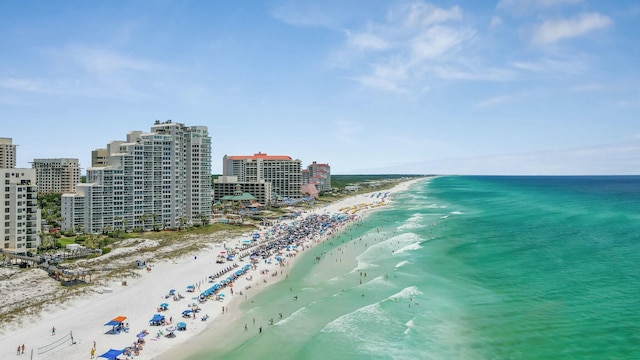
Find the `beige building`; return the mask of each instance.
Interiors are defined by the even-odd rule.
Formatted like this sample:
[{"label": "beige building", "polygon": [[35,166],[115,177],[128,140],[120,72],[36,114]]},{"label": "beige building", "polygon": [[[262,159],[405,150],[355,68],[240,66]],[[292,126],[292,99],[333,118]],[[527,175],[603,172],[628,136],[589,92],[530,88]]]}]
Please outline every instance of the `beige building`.
[{"label": "beige building", "polygon": [[3,238],[2,247],[3,251],[15,253],[25,253],[29,251],[35,252],[40,244],[41,217],[37,202],[38,191],[36,184],[36,169],[10,168],[12,169],[0,169],[0,179],[4,182],[0,187],[0,198],[3,202],[1,209],[0,233]]},{"label": "beige building", "polygon": [[70,158],[55,158],[51,159],[35,159],[32,163],[32,168],[36,170],[36,182],[39,193],[74,193],[76,189],[76,185],[80,182],[80,169],[78,159]]},{"label": "beige building", "polygon": [[263,181],[271,183],[273,200],[290,199],[299,199],[302,197],[301,190],[302,183],[301,174],[301,161],[297,159],[293,159],[289,156],[275,156],[262,153],[258,153],[251,156],[229,156],[225,155],[223,159],[223,176],[236,176],[239,183],[253,183]]},{"label": "beige building", "polygon": [[0,137],[0,168],[14,168],[16,164],[16,145],[13,144],[11,138],[4,138]]},{"label": "beige building", "polygon": [[91,167],[103,167],[108,165],[109,150],[105,148],[100,148],[92,151],[92,158]]}]

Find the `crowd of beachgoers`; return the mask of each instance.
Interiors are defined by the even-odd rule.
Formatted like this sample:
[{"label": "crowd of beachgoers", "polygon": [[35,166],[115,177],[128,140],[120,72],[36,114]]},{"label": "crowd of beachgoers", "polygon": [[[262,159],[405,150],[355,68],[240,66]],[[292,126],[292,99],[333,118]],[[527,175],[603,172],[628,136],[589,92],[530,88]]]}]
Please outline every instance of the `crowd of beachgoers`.
[{"label": "crowd of beachgoers", "polygon": [[[22,344],[26,345],[25,355],[32,354],[34,359],[84,359],[105,354],[112,356],[119,352],[118,359],[149,359],[157,357],[173,348],[182,346],[189,338],[205,331],[208,325],[223,326],[225,315],[237,310],[238,303],[248,299],[273,282],[282,280],[287,276],[272,276],[290,270],[290,263],[303,251],[317,244],[359,218],[366,211],[389,202],[388,194],[406,188],[410,182],[403,182],[382,197],[363,194],[350,197],[321,208],[303,212],[294,220],[287,220],[236,238],[203,246],[201,250],[177,259],[149,264],[150,271],[139,270],[139,276],[124,283],[112,283],[109,292],[96,292],[66,303],[33,319],[21,322],[9,330],[5,326],[0,339],[0,359],[22,356]],[[127,317],[117,332],[107,324],[115,317]],[[226,261],[221,264],[216,261],[221,253],[226,254]],[[160,315],[163,320],[154,322],[155,315]],[[16,346],[20,346],[21,356],[15,353]],[[51,335],[52,326],[58,330]]]}]

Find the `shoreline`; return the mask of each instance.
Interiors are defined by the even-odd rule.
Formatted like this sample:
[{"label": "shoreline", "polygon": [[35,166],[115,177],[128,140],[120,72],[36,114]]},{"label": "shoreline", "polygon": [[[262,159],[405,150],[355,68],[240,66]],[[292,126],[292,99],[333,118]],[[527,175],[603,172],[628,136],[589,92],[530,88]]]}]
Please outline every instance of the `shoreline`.
[{"label": "shoreline", "polygon": [[[43,313],[34,321],[21,324],[17,328],[8,330],[6,325],[0,344],[0,358],[18,357],[14,349],[25,343],[25,355],[33,354],[33,359],[89,359],[91,349],[96,342],[95,357],[111,349],[121,349],[132,344],[136,339],[136,334],[145,329],[150,333],[145,338],[145,344],[136,359],[166,359],[195,354],[203,348],[199,344],[207,340],[212,333],[223,332],[241,315],[240,304],[251,299],[272,285],[286,278],[299,256],[287,257],[286,266],[282,267],[275,262],[257,264],[257,270],[251,270],[234,281],[235,294],[231,296],[229,287],[221,291],[226,299],[222,301],[211,300],[198,304],[202,310],[195,318],[184,319],[179,315],[193,303],[197,303],[197,295],[213,284],[207,282],[210,274],[218,272],[230,264],[216,264],[216,256],[222,248],[222,243],[208,243],[195,253],[171,260],[154,263],[151,272],[140,270],[137,278],[127,280],[127,286],[116,283],[109,284],[112,292],[92,293],[69,300],[53,311]],[[375,209],[375,200],[368,196],[374,192],[351,196],[323,207],[305,212],[302,216],[338,214],[342,208],[360,206],[359,218]],[[181,320],[187,324],[187,330],[176,332],[177,337],[172,339],[161,337],[154,339],[158,328],[165,330],[167,326],[150,326],[148,320],[155,314],[158,306],[164,302],[169,303],[169,310],[162,313],[168,318],[173,317],[173,325]],[[126,316],[130,332],[118,334],[106,334],[109,329],[105,324],[117,316]],[[342,231],[354,221],[350,221],[338,228],[336,232],[304,242],[305,251],[321,242],[329,236]],[[404,190],[420,178],[400,182],[391,189],[382,191],[391,194]],[[175,289],[185,297],[177,302],[165,297],[170,289]],[[62,342],[53,350],[39,354],[38,348],[52,344],[56,341]],[[225,240],[227,246],[242,245],[243,236]],[[186,293],[186,285],[195,285],[197,290],[193,293]],[[250,260],[246,258],[242,261],[234,261],[241,267]],[[64,340],[71,332],[75,343],[71,346],[71,340]],[[209,315],[208,321],[201,321],[200,316]],[[282,271],[282,275],[270,276],[275,271]],[[51,334],[52,327],[56,327],[56,335]],[[223,315],[221,307],[228,308]],[[226,339],[218,335],[217,340]],[[37,297],[37,287],[33,291]]]},{"label": "shoreline", "polygon": [[[303,257],[305,253],[301,253],[289,262],[282,274],[275,277],[275,280],[270,281],[258,290],[252,292],[248,299],[234,299],[234,304],[231,308],[234,313],[232,317],[225,317],[221,321],[217,320],[215,325],[196,335],[188,341],[189,346],[177,346],[153,358],[155,360],[166,360],[180,358],[188,359],[203,355],[206,350],[212,348],[212,342],[215,338],[215,350],[223,350],[236,347],[249,340],[241,329],[242,323],[236,324],[236,320],[249,316],[250,311],[244,311],[240,308],[249,301],[253,304],[253,299],[272,286],[288,279],[287,275],[292,273],[294,268],[298,263],[299,257]],[[304,252],[309,251],[355,226],[379,207],[374,206],[361,209],[358,217],[342,226],[336,231],[313,241],[312,245],[305,248]],[[401,182],[392,188],[381,192],[387,192],[391,195],[407,190],[414,183],[424,178],[419,178]],[[247,322],[249,329],[255,336],[256,328],[259,324]],[[366,198],[378,192],[374,191],[370,193],[359,195]],[[338,203],[334,209],[338,209],[344,207]],[[264,324],[266,332],[269,325]],[[388,203],[394,202],[392,198]],[[277,322],[271,325],[278,325]],[[234,338],[234,334],[239,338]],[[236,327],[231,328],[232,324]]]}]

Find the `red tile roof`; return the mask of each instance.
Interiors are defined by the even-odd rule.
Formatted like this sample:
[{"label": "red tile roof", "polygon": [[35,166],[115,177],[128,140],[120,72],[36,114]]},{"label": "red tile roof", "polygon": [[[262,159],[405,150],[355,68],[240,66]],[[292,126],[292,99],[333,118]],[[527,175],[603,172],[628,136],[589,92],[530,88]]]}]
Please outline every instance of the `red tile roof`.
[{"label": "red tile roof", "polygon": [[235,156],[228,156],[229,161],[230,160],[255,160],[259,159],[268,160],[291,160],[293,159],[289,156],[279,155],[268,155],[265,153],[258,153],[251,156],[241,156],[243,155]]}]

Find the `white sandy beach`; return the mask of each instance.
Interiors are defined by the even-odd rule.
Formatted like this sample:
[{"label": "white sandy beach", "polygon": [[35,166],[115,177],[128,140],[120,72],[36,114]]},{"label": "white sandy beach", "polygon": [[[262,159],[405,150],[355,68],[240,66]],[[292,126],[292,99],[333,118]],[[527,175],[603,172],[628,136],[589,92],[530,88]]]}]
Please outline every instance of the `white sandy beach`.
[{"label": "white sandy beach", "polygon": [[[111,349],[122,349],[133,344],[137,339],[136,335],[145,328],[148,332],[143,349],[135,359],[154,359],[170,350],[184,346],[190,339],[206,330],[208,326],[224,327],[237,311],[238,304],[272,283],[284,277],[290,266],[281,267],[275,260],[266,265],[263,260],[257,266],[257,270],[250,270],[234,282],[235,295],[231,295],[229,287],[221,291],[226,297],[221,301],[211,300],[198,304],[201,310],[195,318],[183,318],[181,313],[192,305],[199,293],[214,284],[208,282],[208,277],[235,263],[241,267],[249,262],[248,258],[222,264],[216,263],[216,257],[223,248],[221,242],[204,246],[200,251],[169,261],[153,263],[152,271],[138,270],[140,276],[134,279],[128,278],[126,286],[119,282],[105,284],[112,292],[97,292],[65,302],[61,307],[49,310],[19,324],[2,324],[0,335],[0,359],[27,358],[40,359],[89,359],[95,340],[95,358]],[[1,286],[3,297],[38,297],[39,289],[61,285],[46,276],[43,271],[34,269],[31,283],[15,284],[7,282]],[[369,194],[363,194],[350,197],[313,211],[317,214],[334,214],[345,208],[354,208],[360,205],[358,215],[375,208],[380,199]],[[172,326],[181,321],[187,323],[187,331],[175,331],[176,338],[156,337],[158,330],[163,330],[166,335],[168,326],[150,326],[149,322],[161,303],[169,303],[168,310],[160,313],[168,319],[173,318]],[[130,331],[117,334],[107,334],[111,327],[104,325],[116,316],[125,316]],[[406,189],[418,179],[400,183],[392,189],[381,191],[391,195]],[[226,247],[239,246],[246,236],[226,240]],[[185,297],[177,301],[171,297],[165,298],[171,288]],[[55,349],[42,353],[42,348],[61,340]],[[25,354],[16,355],[16,347],[25,344]],[[195,292],[187,292],[188,285],[196,285]],[[73,334],[74,345],[70,339],[62,341],[69,333]],[[273,272],[283,270],[283,275],[271,276]],[[313,246],[315,241],[306,241],[304,246]],[[206,314],[210,317],[206,322],[199,319]],[[99,290],[106,286],[94,284],[94,289]],[[287,257],[288,263],[295,261],[295,257]],[[223,314],[223,307],[228,308],[228,313]],[[56,330],[54,336],[51,331],[54,326]],[[118,359],[126,359],[123,354]]]}]

